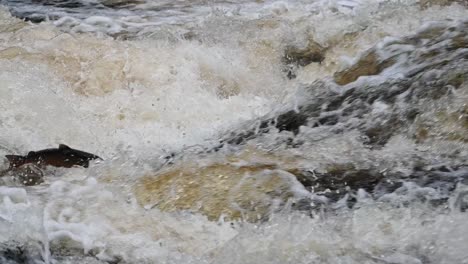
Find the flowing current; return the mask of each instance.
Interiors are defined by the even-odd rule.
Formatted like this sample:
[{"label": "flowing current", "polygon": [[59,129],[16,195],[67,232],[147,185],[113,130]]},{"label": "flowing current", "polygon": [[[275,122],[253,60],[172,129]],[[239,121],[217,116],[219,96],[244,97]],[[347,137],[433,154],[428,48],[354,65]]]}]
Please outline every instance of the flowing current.
[{"label": "flowing current", "polygon": [[[104,160],[92,162],[89,168],[42,168],[40,179],[21,170],[5,172],[0,179],[0,263],[373,263],[377,264],[468,263],[468,7],[465,1],[381,0],[202,1],[126,0],[0,0],[0,155],[22,154],[63,144],[101,156]],[[8,170],[8,160],[0,160],[0,171]]]}]

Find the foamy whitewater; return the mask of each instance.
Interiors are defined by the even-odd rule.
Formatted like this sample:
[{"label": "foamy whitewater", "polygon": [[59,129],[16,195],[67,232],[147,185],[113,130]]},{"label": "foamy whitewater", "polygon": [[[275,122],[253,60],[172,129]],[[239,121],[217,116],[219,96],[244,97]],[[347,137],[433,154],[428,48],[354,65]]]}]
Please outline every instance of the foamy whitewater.
[{"label": "foamy whitewater", "polygon": [[[14,172],[0,178],[0,263],[360,263],[391,264],[468,263],[468,78],[468,8],[464,1],[370,0],[214,1],[103,0],[34,1],[0,0],[0,156],[56,147],[61,143],[102,156],[103,161],[92,162],[90,168],[46,168],[43,183],[26,187]],[[305,114],[308,122],[295,129],[262,129],[261,120],[278,120],[287,112]],[[304,63],[284,55],[291,49],[304,50],[314,43],[321,57]],[[307,183],[321,177],[340,177],[348,172],[358,177],[357,183],[320,180],[321,186]],[[337,73],[378,62],[377,69],[357,70],[359,76]],[[0,170],[8,169],[8,160],[0,160]],[[380,174],[376,181],[368,179]]]}]

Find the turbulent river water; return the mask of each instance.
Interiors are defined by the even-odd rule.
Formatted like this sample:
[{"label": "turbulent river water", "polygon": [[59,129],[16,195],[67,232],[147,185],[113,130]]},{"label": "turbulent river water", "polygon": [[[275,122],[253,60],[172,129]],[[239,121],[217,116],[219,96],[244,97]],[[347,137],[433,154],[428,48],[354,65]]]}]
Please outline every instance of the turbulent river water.
[{"label": "turbulent river water", "polygon": [[[40,168],[42,178],[21,169],[3,173],[0,179],[0,263],[362,263],[391,264],[468,263],[468,7],[465,1],[363,0],[220,1],[216,0],[0,0],[0,157],[9,154],[26,155],[29,151],[55,147],[61,143],[102,156],[103,160],[92,162],[89,168]],[[8,160],[0,160],[0,170],[8,169]]]}]

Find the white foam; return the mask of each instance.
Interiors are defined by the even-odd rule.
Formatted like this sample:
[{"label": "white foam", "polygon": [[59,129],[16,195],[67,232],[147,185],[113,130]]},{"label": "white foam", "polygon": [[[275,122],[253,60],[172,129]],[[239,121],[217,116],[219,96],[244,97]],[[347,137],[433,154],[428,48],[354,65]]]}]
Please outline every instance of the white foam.
[{"label": "white foam", "polygon": [[[439,212],[418,202],[418,197],[443,198],[436,189],[407,183],[393,195],[384,195],[379,202],[372,201],[365,191],[359,191],[357,207],[347,210],[345,199],[338,203],[336,215],[310,217],[300,214],[276,215],[271,222],[261,224],[210,222],[203,216],[186,212],[162,213],[155,208],[148,210],[139,206],[129,190],[137,178],[151,170],[166,153],[205,143],[241,123],[307,100],[298,83],[327,78],[342,65],[338,58],[346,54],[350,59],[387,36],[397,38],[416,30],[423,22],[448,18],[459,19],[466,17],[467,11],[459,6],[437,7],[421,10],[411,1],[270,1],[266,4],[244,3],[239,10],[228,4],[216,11],[206,6],[189,6],[189,16],[146,17],[134,12],[88,17],[65,17],[53,23],[30,25],[11,18],[4,10],[0,10],[0,140],[3,154],[13,152],[20,154],[64,143],[102,156],[107,160],[88,169],[57,170],[57,176],[48,175],[44,184],[31,188],[0,187],[0,241],[43,241],[45,261],[49,262],[49,247],[60,253],[60,247],[69,247],[104,260],[119,256],[129,263],[151,263],[156,260],[168,263],[349,263],[416,263],[426,261],[437,263],[461,263],[468,258],[466,247],[468,227],[465,214],[458,212],[459,196],[465,189],[460,185],[451,199],[451,211]],[[380,165],[405,174],[422,147],[402,135],[394,137],[381,150],[369,150],[355,130],[341,134],[322,128],[303,127],[300,133],[306,144],[289,151],[312,160],[305,166],[320,169],[331,162]],[[324,63],[306,67],[298,72],[298,80],[287,80],[282,72],[281,57],[285,45],[302,43],[310,37],[329,48]],[[313,196],[291,175],[283,172],[297,198]],[[391,110],[385,102],[375,101],[371,117],[383,115]],[[453,144],[428,146],[438,155],[448,157]],[[402,70],[397,67],[388,72],[364,81],[382,82]],[[105,36],[128,32],[141,39],[119,41]],[[143,13],[153,7],[161,7],[165,3],[153,1],[139,6]],[[180,32],[194,33],[193,40],[181,40]],[[276,134],[272,133],[262,143],[274,145]],[[101,37],[75,32],[101,32]],[[356,36],[343,42],[343,37],[349,33]],[[400,47],[402,51],[413,47]]]},{"label": "white foam", "polygon": [[30,206],[30,203],[26,195],[26,191],[20,188],[10,188],[2,186],[0,188],[0,197],[2,201],[0,208],[0,219],[5,220],[9,222],[13,222],[14,217],[13,216],[17,210],[24,210]]}]

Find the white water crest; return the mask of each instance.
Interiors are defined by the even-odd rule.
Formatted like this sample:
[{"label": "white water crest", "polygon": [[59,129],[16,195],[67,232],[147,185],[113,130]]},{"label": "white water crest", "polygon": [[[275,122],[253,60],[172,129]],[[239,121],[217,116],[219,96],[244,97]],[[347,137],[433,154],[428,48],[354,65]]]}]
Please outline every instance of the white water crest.
[{"label": "white water crest", "polygon": [[[352,0],[282,1],[133,1],[93,0],[59,1],[49,5],[33,1],[2,0],[0,10],[0,155],[14,154],[23,155],[30,151],[55,147],[62,143],[101,156],[104,161],[93,161],[89,168],[46,168],[44,182],[35,186],[25,186],[10,173],[0,178],[0,263],[409,263],[468,263],[467,181],[461,181],[448,188],[446,178],[466,178],[468,159],[466,128],[468,85],[465,76],[450,77],[447,94],[431,101],[409,101],[409,91],[391,100],[374,100],[362,115],[366,125],[381,122],[399,109],[419,108],[418,118],[375,148],[365,144],[358,117],[336,122],[332,128],[324,126],[301,126],[297,135],[292,132],[272,130],[240,146],[226,147],[216,153],[204,153],[230,132],[238,133],[247,124],[291,110],[299,111],[301,105],[329,91],[340,96],[354,89],[398,80],[408,73],[432,65],[418,60],[434,48],[449,62],[460,58],[459,72],[466,66],[466,47],[452,54],[446,46],[467,28],[468,9],[460,0],[446,5],[424,4],[431,1]],[[337,164],[351,170],[378,169],[379,173],[399,174],[405,180],[391,192],[375,194],[362,189],[334,201],[309,188],[293,177],[296,167],[321,175]],[[373,46],[381,58],[394,58],[394,64],[375,74],[366,74],[342,86],[335,84],[335,73],[352,66]],[[313,42],[323,48],[324,59],[303,66],[285,65],[284,53],[291,47],[303,49]],[[164,179],[168,174],[175,177],[166,200],[156,200],[149,178]],[[404,37],[440,28],[448,32],[439,36],[448,40],[432,45],[430,40],[403,42]],[[421,163],[428,172],[442,168],[435,180],[424,185],[412,180],[413,171]],[[247,218],[247,208],[260,208],[267,203],[268,217],[258,216],[258,221],[230,219],[228,214],[234,211]],[[187,205],[180,188],[192,189],[199,202]],[[235,210],[209,214],[211,209],[222,202],[229,201]],[[309,212],[297,211],[294,199],[308,199]],[[440,69],[425,72],[424,78],[443,79]],[[238,196],[253,197],[250,205],[244,205]],[[0,160],[0,171],[7,169],[9,162]],[[297,147],[282,144],[291,138]],[[173,198],[175,206],[161,206]],[[329,202],[329,207],[315,210],[322,203]],[[228,186],[230,176],[240,180]],[[260,196],[254,189],[269,189]],[[293,71],[295,78],[288,78],[287,70]],[[344,105],[333,113],[345,113]],[[166,158],[175,153],[174,164]],[[150,188],[138,189],[142,181]],[[190,178],[187,186],[179,182]]]}]

